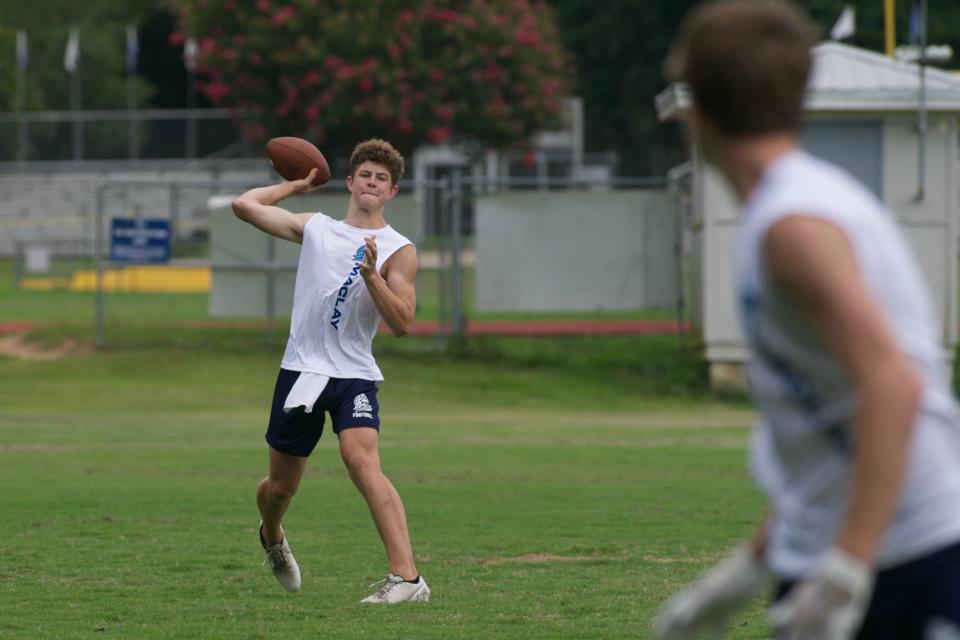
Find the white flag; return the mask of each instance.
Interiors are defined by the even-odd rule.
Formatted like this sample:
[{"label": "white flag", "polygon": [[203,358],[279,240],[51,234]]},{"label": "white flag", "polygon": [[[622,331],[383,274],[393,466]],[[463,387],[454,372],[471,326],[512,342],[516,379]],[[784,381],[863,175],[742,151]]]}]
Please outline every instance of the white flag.
[{"label": "white flag", "polygon": [[835,41],[842,40],[853,36],[855,32],[855,6],[847,4],[844,8],[841,14],[830,32],[830,38]]},{"label": "white flag", "polygon": [[64,68],[67,72],[72,74],[76,71],[79,57],[79,31],[75,28],[71,28],[63,59]]},{"label": "white flag", "polygon": [[193,72],[196,66],[196,58],[198,47],[196,39],[192,37],[188,37],[184,43],[183,54],[185,67],[188,71]]},{"label": "white flag", "polygon": [[16,70],[23,71],[27,69],[29,62],[27,32],[21,29],[16,31]]}]

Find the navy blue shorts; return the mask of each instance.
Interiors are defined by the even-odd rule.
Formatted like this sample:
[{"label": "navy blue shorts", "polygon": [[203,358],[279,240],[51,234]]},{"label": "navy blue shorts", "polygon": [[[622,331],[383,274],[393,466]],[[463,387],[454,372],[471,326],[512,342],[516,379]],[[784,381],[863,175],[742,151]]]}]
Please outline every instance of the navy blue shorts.
[{"label": "navy blue shorts", "polygon": [[[939,636],[931,632],[938,628],[953,629],[955,634],[960,631],[960,542],[912,561],[878,572],[872,598],[862,627],[855,640],[921,640],[939,637],[958,637],[947,633]],[[795,583],[785,582],[779,585],[776,600],[785,596]]]},{"label": "navy blue shorts", "polygon": [[330,413],[334,433],[338,434],[345,428],[366,427],[378,430],[380,425],[376,383],[368,380],[331,378],[309,414],[302,405],[286,413],[283,408],[284,402],[301,372],[280,369],[275,386],[269,423],[265,438],[269,445],[280,452],[299,457],[308,457],[318,442],[323,432],[325,411]]}]

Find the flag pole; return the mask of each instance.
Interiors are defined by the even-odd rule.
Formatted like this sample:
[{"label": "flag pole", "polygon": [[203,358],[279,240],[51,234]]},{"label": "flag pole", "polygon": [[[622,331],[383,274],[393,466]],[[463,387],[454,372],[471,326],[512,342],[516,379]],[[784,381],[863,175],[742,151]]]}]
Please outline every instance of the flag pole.
[{"label": "flag pole", "polygon": [[26,159],[26,121],[24,112],[25,108],[25,72],[19,68],[16,73],[16,104],[18,116],[18,134],[17,157],[18,162],[24,162]]},{"label": "flag pole", "polygon": [[189,159],[194,159],[197,154],[197,138],[196,121],[194,115],[195,103],[195,78],[197,47],[197,42],[195,38],[189,36],[184,43],[184,62],[186,69],[186,106],[187,110],[186,133],[186,154]]},{"label": "flag pole", "polygon": [[83,124],[80,118],[81,102],[81,81],[79,72],[76,71],[71,74],[71,109],[73,113],[73,156],[75,161],[81,161],[84,155],[83,142]]},{"label": "flag pole", "polygon": [[139,47],[136,25],[128,25],[126,36],[126,63],[127,77],[126,82],[128,129],[128,157],[132,160],[139,159],[138,121],[136,111],[137,107],[136,90],[136,70],[138,61]]},{"label": "flag pole", "polygon": [[885,54],[893,58],[896,44],[895,40],[895,0],[884,0],[884,32]]},{"label": "flag pole", "polygon": [[132,160],[138,159],[139,155],[138,134],[138,124],[135,112],[136,108],[136,94],[135,79],[133,74],[128,72],[126,86],[127,84],[128,150],[128,157]]},{"label": "flag pole", "polygon": [[80,118],[81,100],[81,82],[79,70],[79,30],[75,27],[71,27],[64,56],[64,69],[70,74],[71,114],[73,123],[72,138],[73,158],[76,163],[83,159],[83,139],[82,122]]},{"label": "flag pole", "polygon": [[25,30],[18,30],[16,34],[16,71],[15,80],[16,106],[18,117],[18,128],[17,161],[21,163],[26,160],[27,152],[27,124],[25,116],[26,106],[26,76],[28,65],[28,49],[27,34]]},{"label": "flag pole", "polygon": [[927,0],[921,0],[920,17],[919,93],[918,100],[918,119],[917,123],[918,139],[918,185],[915,200],[919,202],[924,200],[925,194],[925,154],[927,126],[926,92],[927,40]]}]

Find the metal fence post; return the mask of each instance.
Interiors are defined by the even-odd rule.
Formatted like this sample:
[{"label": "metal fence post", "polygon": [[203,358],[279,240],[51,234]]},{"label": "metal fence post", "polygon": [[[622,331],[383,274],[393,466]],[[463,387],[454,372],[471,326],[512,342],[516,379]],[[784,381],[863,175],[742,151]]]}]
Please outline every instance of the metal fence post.
[{"label": "metal fence post", "polygon": [[451,334],[457,338],[462,337],[463,329],[461,302],[461,245],[463,208],[462,175],[460,168],[455,168],[452,173],[451,224]]},{"label": "metal fence post", "polygon": [[175,233],[178,225],[179,218],[180,196],[180,186],[176,183],[170,183],[170,189],[169,200],[171,233]]},{"label": "metal fence post", "polygon": [[25,249],[23,244],[18,242],[14,245],[13,254],[13,287],[16,291],[20,289],[23,275],[23,265],[25,258]]},{"label": "metal fence post", "polygon": [[103,281],[103,264],[104,240],[103,217],[105,184],[97,179],[95,188],[96,193],[94,218],[95,222],[95,253],[96,275],[95,298],[95,345],[98,349],[104,345],[104,316]]},{"label": "metal fence post", "polygon": [[267,322],[266,333],[267,345],[273,345],[275,338],[275,283],[277,266],[275,261],[276,251],[276,240],[274,236],[267,235],[267,258],[266,283],[266,318]]},{"label": "metal fence post", "polygon": [[683,345],[686,271],[684,247],[685,230],[689,213],[688,192],[692,178],[693,166],[687,162],[673,168],[667,172],[666,181],[667,192],[673,197],[675,207],[674,244],[674,253],[677,267],[676,329],[677,345],[678,351],[682,351]]},{"label": "metal fence post", "polygon": [[447,211],[451,206],[451,197],[449,177],[444,175],[440,180],[436,180],[431,182],[427,189],[435,190],[433,203],[436,208],[433,217],[437,224],[437,236],[443,239],[438,243],[437,250],[438,267],[437,271],[438,313],[438,335],[443,336],[449,333],[448,328],[448,306],[447,247],[446,230]]},{"label": "metal fence post", "polygon": [[685,299],[684,281],[683,221],[684,217],[682,192],[678,190],[677,197],[678,205],[674,219],[674,253],[676,269],[676,334],[678,351],[682,351],[683,345],[683,326]]}]

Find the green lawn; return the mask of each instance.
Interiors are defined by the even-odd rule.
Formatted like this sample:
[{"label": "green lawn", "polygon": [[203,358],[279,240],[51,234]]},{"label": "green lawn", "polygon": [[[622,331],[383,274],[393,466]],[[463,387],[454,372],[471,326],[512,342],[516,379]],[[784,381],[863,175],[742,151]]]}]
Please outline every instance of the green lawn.
[{"label": "green lawn", "polygon": [[[206,295],[108,294],[105,349],[47,361],[0,358],[0,508],[0,638],[352,638],[413,636],[423,638],[643,638],[658,604],[747,533],[763,502],[746,475],[744,446],[751,413],[741,399],[720,400],[707,391],[704,367],[688,337],[472,338],[446,345],[434,339],[377,337],[375,347],[387,380],[381,391],[383,464],[405,501],[418,563],[434,591],[430,604],[387,608],[363,607],[357,603],[386,572],[384,555],[365,506],[347,478],[329,433],[316,451],[285,525],[304,575],[303,591],[289,595],[273,582],[257,543],[254,487],[265,471],[263,432],[287,323],[280,318],[272,345],[265,342],[263,320],[210,323]],[[15,291],[9,264],[0,264],[0,322],[39,322],[27,339],[44,347],[71,339],[88,346],[93,340],[93,295]],[[442,296],[436,272],[421,278],[419,318],[435,319]],[[762,638],[768,635],[760,603],[741,617],[730,638]],[[607,318],[660,317],[659,311],[600,314]],[[581,314],[530,314],[524,317],[585,317]]]},{"label": "green lawn", "polygon": [[[683,380],[693,369],[658,387],[664,371],[632,364],[625,343],[594,340],[576,358],[562,341],[489,342],[465,345],[457,359],[419,349],[415,341],[380,340],[377,347],[387,380],[381,391],[383,464],[405,501],[418,563],[434,592],[429,604],[383,608],[359,606],[369,584],[386,574],[383,553],[362,499],[348,481],[329,433],[320,443],[285,525],[303,572],[303,591],[289,595],[273,582],[257,543],[253,489],[266,470],[262,434],[281,348],[251,348],[252,335],[222,330],[171,341],[161,348],[117,348],[51,361],[0,359],[0,505],[0,638],[494,638],[644,638],[653,612],[664,599],[746,533],[763,504],[746,475],[744,447],[751,413],[741,402],[717,400]],[[740,619],[730,638],[764,638],[767,634],[759,604]],[[674,343],[635,344],[634,359],[669,359]]]},{"label": "green lawn", "polygon": [[[0,322],[18,321],[92,323],[94,318],[95,296],[91,293],[19,290],[14,285],[13,267],[11,261],[0,259]],[[195,322],[208,321],[209,294],[125,293],[105,293],[104,298],[105,319],[108,324]],[[606,320],[673,320],[677,315],[675,309],[660,309],[576,312],[479,312],[474,307],[474,278],[472,269],[464,269],[462,276],[462,312],[468,319],[483,320],[599,319]],[[418,301],[416,319],[430,321],[450,313],[450,275],[437,269],[422,269],[417,278]],[[75,269],[93,269],[91,264],[76,262],[57,264],[55,272],[66,276]],[[280,319],[289,315],[289,309],[277,309]],[[246,320],[264,321],[262,316]]]}]

